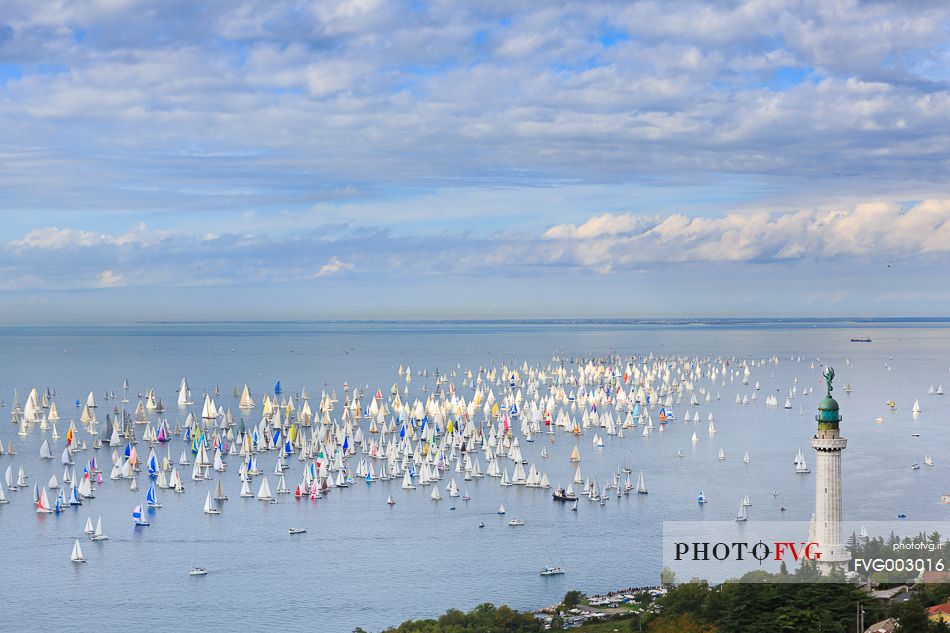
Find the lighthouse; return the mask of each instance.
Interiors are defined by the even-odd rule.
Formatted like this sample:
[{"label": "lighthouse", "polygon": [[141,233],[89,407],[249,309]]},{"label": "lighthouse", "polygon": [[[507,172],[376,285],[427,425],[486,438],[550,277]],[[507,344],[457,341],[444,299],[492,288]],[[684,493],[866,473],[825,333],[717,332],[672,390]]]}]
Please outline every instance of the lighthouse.
[{"label": "lighthouse", "polygon": [[841,453],[847,447],[847,440],[841,436],[839,426],[841,419],[838,402],[831,396],[832,384],[835,374],[833,368],[828,367],[824,373],[826,385],[826,396],[819,402],[817,420],[818,425],[817,432],[810,442],[816,453],[816,494],[815,511],[812,518],[810,541],[818,543],[821,554],[818,565],[821,572],[826,575],[836,568],[847,572],[847,564],[851,557],[843,542],[842,529]]}]

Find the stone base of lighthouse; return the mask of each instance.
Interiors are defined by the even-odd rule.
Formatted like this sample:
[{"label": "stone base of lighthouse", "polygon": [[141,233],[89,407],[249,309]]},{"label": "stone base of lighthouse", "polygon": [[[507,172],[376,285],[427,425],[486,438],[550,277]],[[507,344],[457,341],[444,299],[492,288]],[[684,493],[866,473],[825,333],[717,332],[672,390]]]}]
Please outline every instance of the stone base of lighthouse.
[{"label": "stone base of lighthouse", "polygon": [[845,572],[851,557],[843,542],[842,527],[841,451],[847,446],[847,439],[839,437],[837,429],[819,430],[810,445],[816,450],[816,504],[812,522],[810,540],[818,543],[821,556],[818,562],[818,568],[824,574],[830,574],[835,567]]}]

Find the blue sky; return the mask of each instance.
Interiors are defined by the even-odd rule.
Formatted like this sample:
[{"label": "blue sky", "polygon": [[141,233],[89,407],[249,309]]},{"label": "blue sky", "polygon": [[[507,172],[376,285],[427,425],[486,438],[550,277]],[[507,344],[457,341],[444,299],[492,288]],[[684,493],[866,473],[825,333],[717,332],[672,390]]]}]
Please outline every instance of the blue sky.
[{"label": "blue sky", "polygon": [[733,316],[950,315],[950,76],[950,7],[944,2],[520,2],[412,2],[357,0],[332,3],[102,0],[43,3],[7,0],[0,21],[0,320],[9,322],[162,319]]}]

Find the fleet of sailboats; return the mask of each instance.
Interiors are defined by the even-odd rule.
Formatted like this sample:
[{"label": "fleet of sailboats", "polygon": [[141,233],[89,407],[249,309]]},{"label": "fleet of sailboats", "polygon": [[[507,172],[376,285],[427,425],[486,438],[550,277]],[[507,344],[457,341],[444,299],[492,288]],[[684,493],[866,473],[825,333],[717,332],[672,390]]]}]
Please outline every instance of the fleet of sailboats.
[{"label": "fleet of sailboats", "polygon": [[[317,399],[301,394],[265,393],[255,400],[248,386],[234,389],[238,414],[224,404],[218,388],[194,394],[183,376],[177,390],[178,416],[163,417],[162,399],[155,389],[144,389],[136,406],[123,410],[109,390],[100,404],[91,391],[77,406],[78,422],[62,416],[53,401],[35,391],[12,412],[18,437],[42,436],[28,451],[31,457],[64,469],[61,478],[45,473],[33,487],[35,513],[56,514],[94,499],[106,476],[137,492],[141,478],[146,500],[132,510],[133,525],[150,526],[149,516],[162,514],[159,493],[170,506],[186,491],[182,478],[205,495],[203,514],[220,516],[226,496],[223,482],[236,471],[241,497],[274,503],[283,495],[315,500],[353,486],[387,486],[386,505],[395,506],[394,492],[410,496],[418,488],[434,502],[472,499],[458,484],[478,490],[478,480],[493,481],[504,489],[551,489],[547,466],[569,473],[565,489],[557,488],[554,499],[574,502],[570,509],[577,512],[579,496],[602,506],[618,496],[648,494],[643,468],[627,457],[611,471],[602,462],[622,442],[649,445],[673,428],[693,444],[690,458],[715,459],[710,438],[731,439],[732,419],[722,414],[718,430],[713,414],[702,409],[728,384],[750,385],[751,369],[779,361],[670,360],[653,357],[636,363],[579,362],[542,367],[486,367],[437,375],[431,390],[411,401],[409,387],[414,371],[400,368],[399,379],[388,392],[345,386],[342,394],[325,389]],[[10,501],[6,495],[31,487],[24,464],[7,463],[0,486],[0,504]],[[754,406],[761,384],[741,388],[734,401],[739,406]],[[94,525],[89,515],[82,530],[92,541],[104,541],[101,514]],[[811,391],[795,383],[785,399],[785,409]],[[796,474],[810,473],[802,449],[794,459]],[[735,521],[748,520],[751,501],[744,495]],[[762,397],[766,406],[778,408],[779,398],[770,393]],[[665,494],[662,478],[654,478],[655,494]],[[582,472],[581,442],[595,453],[585,458]],[[16,455],[12,440],[5,451],[0,443],[0,454]],[[699,439],[703,417],[709,439]],[[725,447],[718,447],[718,461],[726,461]],[[512,518],[507,525],[524,526],[524,519]],[[741,462],[751,464],[749,449],[744,451]],[[701,491],[696,500],[702,506],[709,501]],[[277,483],[275,495],[269,484],[270,473]],[[925,454],[922,463],[933,467],[933,459]],[[917,399],[911,412],[923,413]],[[942,395],[942,385],[927,392]],[[502,491],[508,502],[517,497]],[[455,505],[433,503],[435,509]],[[57,421],[66,439],[63,447]],[[123,402],[129,401],[126,381]],[[497,514],[507,514],[503,503]]]}]

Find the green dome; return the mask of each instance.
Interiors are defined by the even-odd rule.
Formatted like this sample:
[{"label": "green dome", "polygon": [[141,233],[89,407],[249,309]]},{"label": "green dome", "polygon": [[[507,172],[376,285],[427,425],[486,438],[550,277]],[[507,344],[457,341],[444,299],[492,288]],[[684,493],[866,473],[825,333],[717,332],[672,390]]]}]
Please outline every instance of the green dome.
[{"label": "green dome", "polygon": [[819,412],[815,419],[819,424],[819,429],[837,428],[840,421],[839,408],[838,402],[828,395],[820,401],[818,406]]}]

